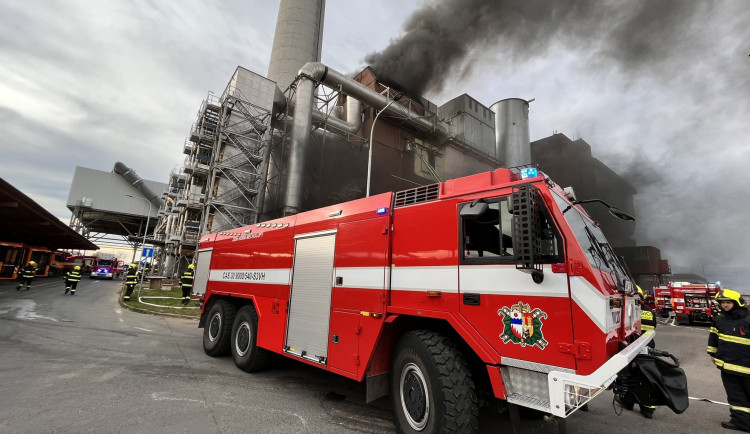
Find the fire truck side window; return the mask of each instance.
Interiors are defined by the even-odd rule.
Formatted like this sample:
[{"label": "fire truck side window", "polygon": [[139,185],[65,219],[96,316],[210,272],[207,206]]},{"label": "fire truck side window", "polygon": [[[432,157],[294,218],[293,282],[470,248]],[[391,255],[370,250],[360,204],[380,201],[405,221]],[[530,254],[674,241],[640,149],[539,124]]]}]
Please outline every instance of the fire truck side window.
[{"label": "fire truck side window", "polygon": [[[488,210],[476,219],[463,219],[461,223],[462,227],[462,233],[461,247],[463,263],[514,263],[514,259],[512,229],[514,216],[508,206],[508,197],[487,201]],[[545,263],[553,263],[562,262],[562,244],[561,239],[553,223],[548,217],[546,212],[542,212],[541,231],[541,253],[539,260]]]}]

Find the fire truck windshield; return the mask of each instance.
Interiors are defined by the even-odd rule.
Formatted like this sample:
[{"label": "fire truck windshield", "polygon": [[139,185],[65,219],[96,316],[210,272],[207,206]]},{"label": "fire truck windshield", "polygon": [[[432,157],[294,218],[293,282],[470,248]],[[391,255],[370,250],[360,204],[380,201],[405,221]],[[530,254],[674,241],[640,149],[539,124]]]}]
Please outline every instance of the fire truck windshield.
[{"label": "fire truck windshield", "polygon": [[613,273],[617,278],[619,288],[628,274],[614,252],[613,248],[610,246],[600,228],[595,225],[580,213],[575,207],[567,209],[571,204],[555,193],[553,196],[560,210],[567,210],[564,215],[574,234],[576,239],[583,249],[591,266],[606,272]]}]

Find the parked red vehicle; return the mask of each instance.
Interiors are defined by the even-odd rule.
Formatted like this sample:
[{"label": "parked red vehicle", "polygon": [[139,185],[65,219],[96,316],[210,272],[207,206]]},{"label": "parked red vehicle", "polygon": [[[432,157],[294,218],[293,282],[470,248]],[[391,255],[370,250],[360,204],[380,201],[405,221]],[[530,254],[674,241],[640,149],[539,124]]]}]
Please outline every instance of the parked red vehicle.
[{"label": "parked red vehicle", "polygon": [[91,279],[96,278],[103,278],[111,280],[115,277],[119,276],[119,273],[117,269],[117,259],[115,255],[110,253],[103,253],[99,252],[96,256],[93,262],[89,276]]},{"label": "parked red vehicle", "polygon": [[711,308],[716,295],[721,289],[720,285],[716,284],[691,284],[687,282],[670,282],[668,286],[670,290],[671,294],[672,309],[674,313],[676,324],[688,323],[692,325],[695,321],[706,322],[710,322],[713,318],[713,314]]},{"label": "parked red vehicle", "polygon": [[[599,228],[575,200],[571,190],[564,190],[535,169],[497,170],[395,193],[386,193],[201,237],[198,248],[194,290],[202,305],[203,350],[212,357],[231,353],[238,368],[250,372],[264,368],[272,352],[367,384],[367,402],[390,393],[398,431],[435,431],[448,422],[455,430],[477,421],[477,392],[484,390],[498,399],[565,418],[616,381],[619,373],[627,371],[654,336],[652,331],[641,333],[639,303],[627,271]],[[463,410],[453,416],[443,411],[448,404]],[[610,206],[613,216],[633,218]],[[629,386],[651,390],[647,381]]]}]

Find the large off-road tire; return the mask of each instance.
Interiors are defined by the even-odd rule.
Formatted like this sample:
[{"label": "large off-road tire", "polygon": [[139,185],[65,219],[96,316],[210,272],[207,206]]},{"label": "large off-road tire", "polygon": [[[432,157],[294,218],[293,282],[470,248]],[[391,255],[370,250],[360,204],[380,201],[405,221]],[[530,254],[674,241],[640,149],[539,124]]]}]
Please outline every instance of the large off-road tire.
[{"label": "large off-road tire", "polygon": [[231,352],[237,367],[247,372],[253,372],[261,370],[267,366],[271,355],[269,351],[263,348],[257,346],[258,324],[258,316],[254,305],[246,305],[239,310],[234,319],[231,335]]},{"label": "large off-road tire", "polygon": [[216,300],[210,307],[208,311],[207,320],[203,333],[203,347],[206,354],[212,357],[216,357],[228,355],[230,351],[230,346],[232,326],[237,309],[233,304],[225,300]]},{"label": "large off-road tire", "polygon": [[397,431],[401,433],[472,433],[478,431],[478,406],[474,383],[466,361],[458,348],[448,337],[430,330],[416,330],[405,334],[400,340],[394,354],[391,375],[391,395]]}]

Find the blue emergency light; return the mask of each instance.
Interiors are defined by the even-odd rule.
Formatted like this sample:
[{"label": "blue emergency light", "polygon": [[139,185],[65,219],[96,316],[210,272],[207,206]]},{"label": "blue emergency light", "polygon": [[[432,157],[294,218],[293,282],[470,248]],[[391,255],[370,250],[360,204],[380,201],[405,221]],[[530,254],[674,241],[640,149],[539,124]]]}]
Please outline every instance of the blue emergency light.
[{"label": "blue emergency light", "polygon": [[388,212],[388,208],[384,207],[381,207],[376,210],[376,212],[379,216],[380,215],[386,214]]},{"label": "blue emergency light", "polygon": [[533,178],[538,176],[538,170],[535,168],[523,168],[520,173],[522,181],[524,179]]}]

